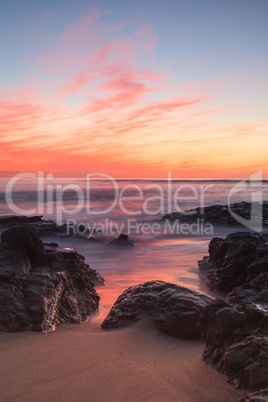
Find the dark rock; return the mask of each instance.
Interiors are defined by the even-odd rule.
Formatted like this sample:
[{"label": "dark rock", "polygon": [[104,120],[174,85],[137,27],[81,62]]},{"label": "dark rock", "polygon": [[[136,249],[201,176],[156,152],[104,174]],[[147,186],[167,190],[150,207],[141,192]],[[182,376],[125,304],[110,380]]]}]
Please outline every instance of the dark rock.
[{"label": "dark rock", "polygon": [[261,388],[268,386],[268,336],[249,336],[239,343],[235,343],[226,349],[222,359],[218,364],[218,369],[228,375],[232,384],[251,389]]},{"label": "dark rock", "polygon": [[249,393],[245,395],[240,398],[240,402],[267,402],[268,400],[268,388],[266,388],[253,393]]},{"label": "dark rock", "polygon": [[[268,273],[268,254],[267,256],[257,259],[254,261],[249,265],[247,270],[249,275],[257,275],[264,272],[267,273]],[[268,252],[268,248],[267,246],[267,250]]]},{"label": "dark rock", "polygon": [[130,241],[128,236],[124,234],[120,234],[119,236],[109,242],[108,245],[120,246],[127,247],[134,247],[134,245],[132,241]]},{"label": "dark rock", "polygon": [[245,283],[250,275],[262,272],[267,272],[268,252],[268,247],[265,241],[261,235],[252,234],[247,232],[229,234],[225,239],[219,238],[212,239],[209,245],[209,263],[210,267],[207,278],[208,278],[208,287],[213,290],[218,291],[229,291]]},{"label": "dark rock", "polygon": [[59,247],[59,244],[57,243],[52,242],[50,243],[44,243],[44,245],[54,247]]},{"label": "dark rock", "polygon": [[198,326],[198,327],[205,341],[206,346],[203,357],[206,362],[216,366],[217,370],[225,374],[229,377],[229,381],[238,387],[245,387],[251,389],[268,386],[268,348],[267,327],[260,329],[255,328],[244,313],[240,312],[219,298],[203,309]]},{"label": "dark rock", "polygon": [[251,333],[247,327],[247,323],[243,315],[229,305],[223,299],[217,299],[207,306],[206,306],[202,313],[198,326],[200,332],[206,343],[206,349],[204,353],[205,361],[214,364],[218,363],[218,359],[222,355],[219,353],[224,347],[232,345],[235,341],[239,342]]},{"label": "dark rock", "polygon": [[208,272],[208,271],[210,267],[209,263],[208,260],[209,262],[209,257],[204,255],[203,260],[198,261],[198,266],[200,270],[200,271],[204,272]]},{"label": "dark rock", "polygon": [[210,258],[206,256],[202,258],[204,259],[199,261],[198,262],[198,268],[199,266],[198,274],[199,278],[202,283],[206,282],[207,278],[207,274],[210,268],[210,263],[209,265],[208,258]]},{"label": "dark rock", "polygon": [[227,298],[228,302],[239,311],[243,313],[253,327],[260,328],[268,324],[268,259],[267,255],[268,251],[268,247],[266,242],[262,236],[248,233],[234,233],[227,236],[226,239],[215,238],[211,240],[209,247],[209,258],[208,262],[210,267],[207,276],[209,289],[220,291],[230,291]]},{"label": "dark rock", "polygon": [[252,327],[253,328],[268,328],[268,273],[264,272],[258,275],[249,276],[246,282],[241,286],[235,289],[229,293],[227,299],[229,303],[239,311],[244,313],[244,317],[245,316]]},{"label": "dark rock", "polygon": [[12,273],[10,272],[17,273],[23,275],[29,275],[32,268],[29,259],[24,250],[24,249],[6,244],[0,243],[0,273]]},{"label": "dark rock", "polygon": [[[238,226],[242,225],[231,215],[228,205],[211,205],[213,206],[202,207],[204,208],[199,207],[191,210],[187,210],[183,212],[175,212],[165,215],[162,219],[171,221],[178,220],[182,223],[186,223],[190,224],[195,223],[202,220],[203,222],[212,224],[213,225],[227,225]],[[230,204],[230,209],[237,215],[245,219],[249,220],[251,215],[251,210],[254,203],[242,202]],[[268,201],[264,201],[262,205],[263,219],[263,226],[268,225]]]},{"label": "dark rock", "polygon": [[205,361],[214,365],[219,371],[228,375],[229,381],[239,387],[246,387],[254,389],[268,386],[268,252],[266,238],[262,235],[240,232],[228,235],[225,239],[217,238],[212,239],[209,246],[209,270],[207,276],[207,283],[210,289],[217,291],[226,291],[228,305],[224,300],[217,300],[203,310],[198,326],[205,340],[206,348],[203,355]]},{"label": "dark rock", "polygon": [[84,258],[73,249],[63,249],[49,245],[44,246],[43,264],[32,267],[24,249],[2,243],[0,247],[0,331],[14,332],[27,330],[42,331],[46,332],[55,329],[56,325],[63,323],[75,324],[80,323],[98,310],[99,297],[95,291],[94,283],[102,285],[104,281],[100,274],[93,270],[84,262]]},{"label": "dark rock", "polygon": [[23,248],[30,261],[32,266],[38,265],[38,264],[42,263],[42,259],[44,254],[44,247],[43,243],[39,237],[37,236],[35,232],[27,228],[23,227],[19,229],[12,228],[5,230],[1,235],[1,242],[14,246]]},{"label": "dark rock", "polygon": [[118,298],[107,317],[102,324],[102,329],[117,328],[122,327],[139,319],[140,314],[145,310],[150,315],[160,330],[170,335],[184,339],[196,339],[200,338],[200,334],[197,328],[197,323],[203,308],[213,300],[206,296],[177,285],[160,281],[151,281],[144,284],[131,287],[126,290]]},{"label": "dark rock", "polygon": [[50,236],[67,237],[83,238],[89,240],[93,240],[106,241],[101,236],[98,238],[92,236],[98,233],[93,229],[81,224],[73,224],[69,228],[67,224],[58,225],[57,223],[52,220],[47,220],[40,216],[34,216],[30,217],[26,216],[21,216],[0,216],[0,229],[3,228],[18,228],[25,227],[34,231],[38,235],[44,237]]},{"label": "dark rock", "polygon": [[21,216],[17,215],[19,216],[1,216],[0,219],[0,226],[6,226],[9,224],[15,224],[34,223],[41,222],[43,221],[42,216],[30,216],[32,217],[25,216]]}]

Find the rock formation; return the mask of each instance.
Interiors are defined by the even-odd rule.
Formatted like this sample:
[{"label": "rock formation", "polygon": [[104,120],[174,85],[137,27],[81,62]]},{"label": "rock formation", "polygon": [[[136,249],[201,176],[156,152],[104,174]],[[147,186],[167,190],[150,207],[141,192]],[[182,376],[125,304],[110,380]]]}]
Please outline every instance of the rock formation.
[{"label": "rock formation", "polygon": [[206,296],[177,285],[160,281],[151,281],[143,284],[131,287],[124,291],[118,298],[102,325],[102,329],[117,328],[122,327],[139,319],[140,314],[145,310],[156,324],[159,329],[168,334],[179,338],[188,339],[197,339],[201,337],[197,325],[201,312],[212,300]]},{"label": "rock formation", "polygon": [[[225,239],[217,238],[212,239],[209,246],[208,271],[207,276],[209,289],[225,292],[226,300],[220,299],[216,300],[203,310],[198,326],[206,345],[204,356],[205,361],[214,365],[221,372],[226,374],[234,385],[251,389],[260,389],[268,386],[268,246],[264,236],[250,233],[236,233],[228,235]],[[201,269],[204,270],[204,259],[201,264]]]},{"label": "rock formation", "polygon": [[130,241],[128,236],[122,233],[121,234],[109,242],[108,241],[108,245],[127,247],[134,247],[134,245],[132,241]]},{"label": "rock formation", "polygon": [[72,237],[85,238],[89,240],[96,240],[96,238],[92,236],[98,233],[95,230],[82,224],[73,224],[69,230],[67,224],[58,225],[57,223],[52,220],[43,219],[43,216],[21,216],[0,216],[0,229],[15,228],[22,227],[30,229],[34,231],[38,236],[45,237],[49,236],[68,237]]},{"label": "rock formation", "polygon": [[230,382],[239,387],[253,389],[266,387],[268,384],[268,345],[267,330],[251,326],[245,315],[228,304],[223,300],[216,300],[205,308],[201,316],[198,326],[201,333],[205,341],[206,347],[203,356],[206,362],[216,366],[217,370],[227,375]]},{"label": "rock formation", "polygon": [[105,282],[101,275],[85,264],[84,259],[74,248],[59,248],[57,244],[43,244],[36,234],[27,229],[8,230],[2,233],[0,247],[0,331],[14,332],[27,330],[42,331],[50,331],[55,329],[56,325],[63,323],[75,324],[80,323],[98,311],[99,297],[95,290],[95,285],[101,285]]},{"label": "rock formation", "polygon": [[[213,225],[227,225],[240,226],[240,223],[231,215],[230,210],[235,214],[245,219],[249,220],[251,216],[252,203],[244,202],[240,202],[229,205],[214,205],[201,208],[200,207],[182,212],[175,212],[167,214],[161,219],[165,220],[169,220],[171,221],[178,220],[182,223],[189,223],[187,224],[195,223],[199,220],[209,223]],[[263,219],[263,225],[268,226],[268,201],[264,201],[262,205]]]}]

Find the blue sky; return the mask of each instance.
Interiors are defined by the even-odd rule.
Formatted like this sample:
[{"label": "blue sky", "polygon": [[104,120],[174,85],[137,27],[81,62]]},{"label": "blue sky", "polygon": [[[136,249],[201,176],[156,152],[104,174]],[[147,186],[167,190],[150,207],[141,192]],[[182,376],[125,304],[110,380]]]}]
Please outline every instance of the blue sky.
[{"label": "blue sky", "polygon": [[[2,116],[5,123],[1,133],[2,148],[18,158],[24,147],[31,147],[40,155],[40,167],[55,169],[56,159],[48,153],[51,147],[56,149],[63,140],[70,143],[69,155],[64,154],[64,161],[72,156],[76,162],[82,147],[70,154],[74,139],[78,137],[82,146],[82,137],[94,142],[94,151],[103,154],[107,161],[107,147],[115,152],[106,168],[116,174],[120,169],[115,162],[120,155],[127,172],[131,174],[131,160],[126,155],[126,142],[131,151],[135,167],[144,176],[148,170],[160,174],[159,169],[172,169],[190,176],[196,175],[200,170],[214,176],[223,174],[223,169],[235,167],[242,175],[257,165],[266,169],[266,159],[263,151],[267,126],[268,2],[264,0],[249,0],[131,1],[28,1],[5,1],[1,6],[0,29],[1,62],[0,91],[2,102]],[[126,121],[131,121],[134,111],[155,106],[162,104],[159,122],[135,116],[132,125],[126,128]],[[185,137],[194,147],[200,137],[210,147],[206,152],[202,144],[191,153],[185,144]],[[89,169],[85,161],[90,154],[90,149],[84,150],[79,172]],[[66,126],[62,123],[69,111],[73,117],[68,123],[68,133],[65,138]],[[50,143],[41,139],[47,131],[53,132]],[[60,169],[71,171],[75,169],[71,162],[62,165]],[[125,134],[115,141],[117,124]],[[23,104],[27,104],[27,123],[22,116]],[[219,167],[215,170],[215,152],[219,154]],[[89,71],[93,78],[88,79],[90,62],[97,66]],[[96,62],[95,58],[105,51],[109,52]],[[9,169],[19,168],[14,160]],[[9,154],[3,154],[3,160],[10,160]],[[170,152],[170,162],[163,156]],[[241,148],[237,159],[234,151]],[[98,127],[101,139],[96,140]],[[87,120],[84,112],[90,109]],[[111,113],[118,117],[111,121]],[[73,87],[74,79],[80,85]],[[254,148],[254,157],[248,154]],[[185,99],[189,103],[185,109]],[[207,162],[211,155],[211,165]],[[37,168],[37,160],[32,168]]]}]

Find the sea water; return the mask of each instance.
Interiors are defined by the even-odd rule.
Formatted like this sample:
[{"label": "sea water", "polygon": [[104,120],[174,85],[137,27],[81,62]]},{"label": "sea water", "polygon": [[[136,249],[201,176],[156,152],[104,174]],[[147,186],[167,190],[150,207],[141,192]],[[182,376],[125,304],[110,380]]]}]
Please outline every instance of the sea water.
[{"label": "sea water", "polygon": [[[46,242],[56,242],[63,247],[74,247],[84,256],[87,263],[105,277],[105,287],[97,289],[101,299],[100,315],[104,316],[115,300],[127,287],[151,280],[163,280],[178,284],[198,291],[207,292],[204,282],[198,275],[198,261],[208,254],[208,244],[213,236],[222,237],[233,231],[250,230],[245,227],[211,227],[206,232],[203,227],[181,230],[171,225],[167,228],[161,219],[167,212],[188,210],[200,206],[219,204],[225,205],[229,203],[252,200],[252,192],[256,190],[249,182],[244,183],[229,197],[237,181],[223,180],[205,181],[197,180],[116,180],[116,184],[110,180],[90,180],[90,187],[87,179],[44,179],[41,190],[36,179],[21,178],[10,186],[10,179],[0,179],[0,215],[14,215],[16,210],[25,215],[38,215],[41,210],[44,219],[61,220],[61,223],[73,223],[102,229],[105,241],[100,242],[82,237],[59,237],[53,236],[42,238]],[[108,246],[106,242],[116,236],[120,231],[129,235],[135,246],[117,248]],[[268,184],[264,181],[258,191],[262,193],[263,200],[268,200]],[[9,204],[10,194],[12,198],[12,205]],[[61,203],[61,212],[57,206]]]}]

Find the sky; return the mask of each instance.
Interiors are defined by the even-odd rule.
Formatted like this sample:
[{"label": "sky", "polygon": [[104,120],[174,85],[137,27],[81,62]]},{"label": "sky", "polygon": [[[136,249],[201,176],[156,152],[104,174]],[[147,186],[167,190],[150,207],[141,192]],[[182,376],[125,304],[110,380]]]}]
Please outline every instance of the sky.
[{"label": "sky", "polygon": [[1,159],[0,176],[11,176],[16,172],[30,172],[43,171],[66,177],[82,177],[87,173],[105,173],[114,177],[133,178],[165,178],[169,170],[176,178],[246,178],[260,169],[268,177],[267,147],[268,143],[268,74],[268,0],[262,0],[129,0],[125,2],[121,0],[48,0],[44,2],[33,0],[4,0],[1,4],[0,27],[0,155]]}]

